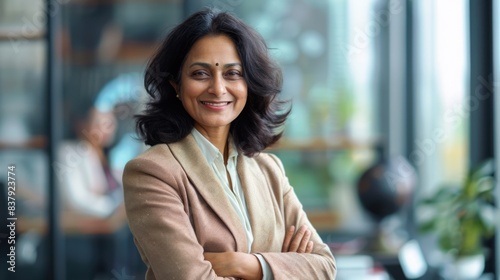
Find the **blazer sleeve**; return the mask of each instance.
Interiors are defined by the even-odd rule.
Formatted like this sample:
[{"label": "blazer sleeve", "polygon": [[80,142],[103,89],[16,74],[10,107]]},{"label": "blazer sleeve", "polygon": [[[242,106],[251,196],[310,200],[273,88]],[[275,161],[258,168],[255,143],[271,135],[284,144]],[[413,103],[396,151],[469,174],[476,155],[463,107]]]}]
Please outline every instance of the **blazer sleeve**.
[{"label": "blazer sleeve", "polygon": [[137,247],[148,269],[146,275],[146,280],[163,279],[235,279],[218,277],[213,270],[210,262],[204,260],[203,247],[198,243],[183,201],[176,187],[180,184],[187,184],[187,178],[180,175],[180,171],[176,174],[169,169],[161,166],[153,160],[145,158],[136,158],[126,165],[123,179],[125,204],[128,221]]},{"label": "blazer sleeve", "polygon": [[336,265],[335,260],[327,244],[324,243],[308,219],[306,214],[292,187],[289,184],[281,162],[276,156],[270,155],[277,167],[273,170],[274,176],[282,177],[279,180],[281,185],[282,195],[282,209],[286,225],[286,229],[293,225],[298,228],[306,224],[312,232],[311,239],[314,244],[312,253],[295,253],[267,252],[260,253],[268,263],[272,271],[275,280],[288,279],[335,279],[336,275]]}]

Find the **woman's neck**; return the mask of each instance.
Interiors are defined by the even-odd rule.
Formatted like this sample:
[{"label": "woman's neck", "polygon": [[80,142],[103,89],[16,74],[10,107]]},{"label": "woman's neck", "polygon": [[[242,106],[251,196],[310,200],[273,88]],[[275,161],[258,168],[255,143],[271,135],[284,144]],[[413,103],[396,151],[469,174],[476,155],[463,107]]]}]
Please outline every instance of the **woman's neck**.
[{"label": "woman's neck", "polygon": [[208,129],[207,129],[200,127],[195,126],[196,129],[211,143],[218,149],[223,156],[225,162],[228,156],[228,152],[227,145],[229,133],[229,129],[222,128]]}]

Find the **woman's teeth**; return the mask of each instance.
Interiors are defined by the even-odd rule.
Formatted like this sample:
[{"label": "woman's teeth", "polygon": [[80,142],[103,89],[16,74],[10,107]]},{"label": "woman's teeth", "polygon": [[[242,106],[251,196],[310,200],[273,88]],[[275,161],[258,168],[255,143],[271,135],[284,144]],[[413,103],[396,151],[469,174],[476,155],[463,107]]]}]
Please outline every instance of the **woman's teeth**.
[{"label": "woman's teeth", "polygon": [[216,107],[228,105],[230,103],[228,102],[219,102],[215,103],[213,102],[202,102],[204,101],[200,102],[205,105],[214,106]]}]

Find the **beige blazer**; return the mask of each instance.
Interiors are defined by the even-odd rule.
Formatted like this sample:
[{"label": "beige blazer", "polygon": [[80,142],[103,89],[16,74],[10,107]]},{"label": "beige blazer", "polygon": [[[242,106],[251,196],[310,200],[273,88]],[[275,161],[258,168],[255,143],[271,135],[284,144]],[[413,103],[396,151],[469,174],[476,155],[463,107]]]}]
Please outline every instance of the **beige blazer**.
[{"label": "beige blazer", "polygon": [[[147,267],[146,279],[185,279],[190,280],[225,279],[216,275],[208,261],[204,260],[203,252],[223,252],[230,251],[247,252],[247,241],[243,226],[225,194],[216,176],[208,164],[193,137],[189,135],[184,139],[176,143],[155,145],[126,165],[123,180],[126,211],[129,224],[139,251]],[[312,227],[285,175],[283,167],[278,158],[270,154],[262,153],[254,157],[238,156],[238,172],[245,195],[254,238],[252,253],[260,253],[268,263],[276,280],[285,279],[334,279],[336,274],[335,261],[328,247],[314,230],[311,239],[315,245],[312,253],[280,253],[286,229],[292,225],[299,226],[306,224]]]}]

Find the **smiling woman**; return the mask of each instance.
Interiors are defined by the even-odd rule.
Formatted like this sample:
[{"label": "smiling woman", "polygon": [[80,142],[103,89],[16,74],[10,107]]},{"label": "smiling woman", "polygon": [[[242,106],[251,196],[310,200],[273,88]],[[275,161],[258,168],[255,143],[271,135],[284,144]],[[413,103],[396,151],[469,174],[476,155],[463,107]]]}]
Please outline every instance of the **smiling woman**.
[{"label": "smiling woman", "polygon": [[277,157],[262,151],[281,137],[283,125],[289,113],[277,96],[281,91],[282,78],[280,69],[268,54],[266,45],[261,36],[241,21],[228,13],[204,10],[194,14],[172,30],[157,53],[150,62],[145,77],[145,83],[150,99],[146,109],[137,119],[137,127],[140,135],[151,148],[127,164],[123,177],[125,202],[128,221],[139,251],[148,268],[145,279],[275,279],[334,279],[336,274],[335,262],[329,248],[321,239],[309,221],[286,176],[281,162]]}]

